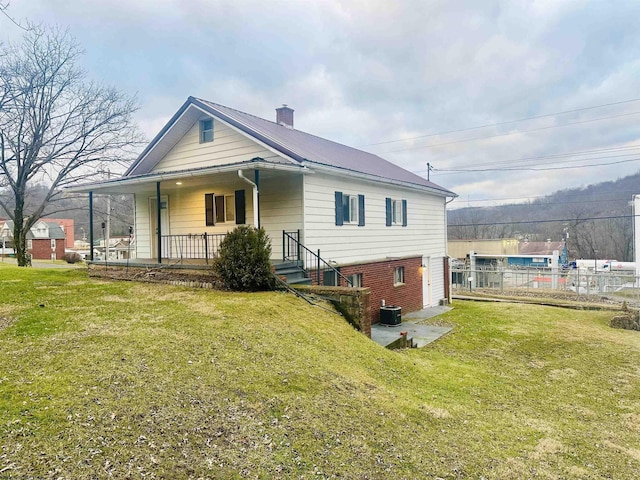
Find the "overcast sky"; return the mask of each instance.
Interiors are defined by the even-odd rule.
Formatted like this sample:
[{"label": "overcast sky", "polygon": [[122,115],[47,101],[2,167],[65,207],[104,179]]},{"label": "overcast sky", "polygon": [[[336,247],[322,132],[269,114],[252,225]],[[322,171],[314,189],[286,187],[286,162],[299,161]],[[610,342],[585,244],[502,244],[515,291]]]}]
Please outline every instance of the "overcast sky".
[{"label": "overcast sky", "polygon": [[[632,174],[640,169],[640,1],[537,1],[317,0],[313,1],[113,0],[12,0],[8,12],[17,20],[66,26],[86,51],[85,66],[90,76],[137,96],[141,107],[136,119],[147,138],[152,138],[190,94],[269,119],[275,119],[275,108],[285,103],[295,109],[295,128],[372,152],[425,177],[428,162],[434,167],[431,180],[461,195],[451,206],[488,205],[495,199],[522,199]],[[0,15],[0,40],[17,39],[21,31]],[[530,170],[504,171],[515,166]],[[577,152],[595,153],[568,156]]]}]

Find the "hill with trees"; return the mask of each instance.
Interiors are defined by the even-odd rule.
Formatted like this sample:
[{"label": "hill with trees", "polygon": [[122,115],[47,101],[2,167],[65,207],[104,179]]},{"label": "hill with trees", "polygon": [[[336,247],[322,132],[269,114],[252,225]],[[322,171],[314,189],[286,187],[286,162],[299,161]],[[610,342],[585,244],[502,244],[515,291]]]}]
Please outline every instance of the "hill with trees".
[{"label": "hill with trees", "polygon": [[559,241],[566,238],[570,258],[607,258],[625,261],[633,261],[633,242],[632,207],[630,203],[634,194],[640,194],[640,172],[630,176],[583,187],[560,190],[549,195],[522,203],[488,207],[467,207],[448,211],[448,239],[471,239],[526,238],[532,241]]}]

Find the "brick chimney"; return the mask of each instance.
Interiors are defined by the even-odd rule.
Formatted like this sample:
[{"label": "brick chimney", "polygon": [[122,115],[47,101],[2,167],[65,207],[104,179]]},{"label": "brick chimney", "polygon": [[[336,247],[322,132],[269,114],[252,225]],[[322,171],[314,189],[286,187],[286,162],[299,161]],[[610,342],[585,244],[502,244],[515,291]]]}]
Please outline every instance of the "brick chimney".
[{"label": "brick chimney", "polygon": [[283,106],[276,109],[276,123],[287,127],[293,129],[293,116],[294,110],[290,108],[284,103]]}]

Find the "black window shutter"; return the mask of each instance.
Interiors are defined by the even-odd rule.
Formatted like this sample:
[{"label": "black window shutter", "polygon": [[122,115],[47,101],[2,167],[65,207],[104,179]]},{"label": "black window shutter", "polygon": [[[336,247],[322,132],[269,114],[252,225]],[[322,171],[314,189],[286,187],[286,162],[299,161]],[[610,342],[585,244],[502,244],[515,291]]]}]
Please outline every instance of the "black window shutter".
[{"label": "black window shutter", "polygon": [[237,225],[246,224],[246,209],[245,194],[245,190],[235,190],[235,216]]},{"label": "black window shutter", "polygon": [[386,226],[391,226],[392,224],[392,199],[388,197],[386,199]]},{"label": "black window shutter", "polygon": [[210,193],[205,195],[205,222],[206,226],[211,226],[215,225],[214,204],[214,193]]},{"label": "black window shutter", "polygon": [[364,195],[358,195],[358,225],[360,226],[364,226],[365,224],[365,200]]},{"label": "black window shutter", "polygon": [[402,200],[402,224],[403,226],[407,226],[407,200]]},{"label": "black window shutter", "polygon": [[335,191],[335,225],[339,226],[343,225],[344,221],[343,198],[342,192]]}]

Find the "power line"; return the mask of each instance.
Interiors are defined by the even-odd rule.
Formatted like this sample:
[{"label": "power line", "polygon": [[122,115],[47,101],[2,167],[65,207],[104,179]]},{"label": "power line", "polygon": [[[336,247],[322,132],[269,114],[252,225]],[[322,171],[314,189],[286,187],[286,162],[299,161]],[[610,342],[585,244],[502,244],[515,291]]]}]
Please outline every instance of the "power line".
[{"label": "power line", "polygon": [[570,113],[578,112],[593,109],[622,104],[640,101],[640,98],[639,98],[588,107],[546,114],[519,119],[483,125],[453,130],[430,134],[426,134],[408,138],[391,140],[361,145],[360,148],[370,146],[401,142],[430,137],[443,135],[452,133],[456,133],[489,127],[498,126],[530,120]]},{"label": "power line", "polygon": [[611,162],[605,162],[593,164],[587,164],[567,166],[557,167],[536,168],[530,167],[493,168],[479,169],[453,170],[437,170],[439,171],[447,172],[442,174],[445,175],[474,172],[509,171],[545,171],[562,170],[580,168],[585,168],[599,166],[605,166],[640,161],[640,158],[633,158],[635,159],[630,159]]},{"label": "power line", "polygon": [[[626,153],[628,154],[603,156],[599,157],[593,157],[585,159],[576,159],[556,160],[550,159],[546,161],[539,161],[534,164],[536,165],[561,164],[568,164],[580,161],[585,161],[620,158],[636,155],[636,153]],[[490,167],[494,166],[497,168],[487,168],[488,171],[501,170],[499,171],[517,169],[520,167],[503,167],[503,165],[510,165],[514,163],[513,161],[503,161],[501,162],[491,162],[489,163],[476,165],[476,167]],[[431,171],[442,172],[456,172],[479,171],[484,171],[479,169],[475,169],[470,167],[459,167],[461,168],[444,169],[432,168]],[[526,164],[521,166],[523,167],[527,166]]]},{"label": "power line", "polygon": [[[626,154],[621,152],[624,150],[636,150],[640,149],[640,144],[636,145],[623,147],[614,147],[605,149],[571,152],[560,154],[541,155],[537,156],[525,157],[514,159],[495,161],[482,164],[475,163],[468,166],[476,167],[509,164],[531,160],[558,159],[568,157],[592,155],[602,153],[623,153],[620,155],[611,155],[600,157],[594,157],[587,159],[565,160],[568,162],[582,160],[622,157],[636,154],[631,152]],[[447,169],[442,169],[434,168],[431,170],[447,171]],[[467,166],[458,166],[462,169],[467,168]]]},{"label": "power line", "polygon": [[[640,144],[636,144],[622,147],[614,147],[602,149],[591,150],[571,152],[527,157],[523,157],[515,159],[497,161],[480,164],[474,164],[470,166],[476,167],[495,166],[514,163],[527,160],[533,160],[550,159],[586,155],[592,155],[597,153],[618,152],[625,150],[635,150],[640,149]],[[593,157],[589,159],[584,159],[566,160],[566,164],[573,161],[623,157],[635,154],[633,153],[628,153],[628,154],[604,156],[602,157]],[[439,172],[458,171],[458,169],[439,169],[432,166],[431,170]],[[421,175],[426,174],[426,170],[413,170],[410,172]],[[468,167],[467,166],[463,166],[459,167],[460,172]]]},{"label": "power line", "polygon": [[633,215],[618,215],[618,216],[590,217],[566,219],[542,220],[516,221],[508,222],[477,223],[465,224],[449,224],[448,227],[463,227],[482,226],[505,225],[528,224],[548,223],[581,221],[602,220],[612,219],[633,218]]},{"label": "power line", "polygon": [[[512,208],[536,206],[546,206],[569,205],[576,204],[601,203],[599,204],[614,202],[628,202],[629,198],[609,198],[611,199],[597,200],[566,201],[530,203],[515,203],[483,207],[470,207],[473,208]],[[453,209],[451,211],[461,210],[468,207],[460,206],[459,208]],[[469,200],[468,203],[474,202],[473,200]]]},{"label": "power line", "polygon": [[622,114],[579,121],[556,125],[520,131],[473,138],[469,139],[447,142],[435,144],[431,144],[388,151],[379,153],[382,155],[389,153],[393,153],[416,150],[424,148],[428,148],[444,146],[455,144],[472,142],[474,141],[506,136],[516,135],[562,127],[587,123],[636,115],[640,114],[640,112],[632,112],[630,113]]}]

